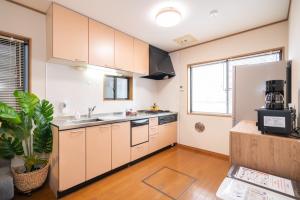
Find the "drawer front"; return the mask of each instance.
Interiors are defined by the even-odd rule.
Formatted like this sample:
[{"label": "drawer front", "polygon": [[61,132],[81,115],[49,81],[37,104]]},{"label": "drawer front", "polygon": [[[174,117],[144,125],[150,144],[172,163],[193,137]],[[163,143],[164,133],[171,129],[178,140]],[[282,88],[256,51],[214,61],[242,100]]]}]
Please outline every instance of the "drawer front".
[{"label": "drawer front", "polygon": [[157,126],[158,124],[158,117],[153,117],[155,118],[149,118],[149,127]]},{"label": "drawer front", "polygon": [[149,135],[154,135],[158,133],[158,126],[151,126],[153,127],[149,127]]},{"label": "drawer front", "polygon": [[133,161],[142,157],[148,154],[148,144],[149,146],[148,142],[132,147],[131,148],[131,161]]},{"label": "drawer front", "polygon": [[159,138],[158,136],[160,135],[157,134],[149,136],[149,153],[152,153],[160,149]]},{"label": "drawer front", "polygon": [[148,141],[148,125],[143,125],[145,126],[141,126],[132,128],[131,138],[131,142],[132,146],[143,143]]}]

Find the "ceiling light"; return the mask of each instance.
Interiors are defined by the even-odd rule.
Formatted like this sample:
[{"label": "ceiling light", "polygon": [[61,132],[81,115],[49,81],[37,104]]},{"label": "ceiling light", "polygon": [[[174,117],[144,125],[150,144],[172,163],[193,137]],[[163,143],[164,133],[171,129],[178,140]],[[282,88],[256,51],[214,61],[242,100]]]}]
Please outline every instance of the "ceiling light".
[{"label": "ceiling light", "polygon": [[218,10],[214,9],[215,10],[211,10],[209,14],[211,17],[215,17],[219,14]]},{"label": "ceiling light", "polygon": [[170,27],[174,26],[179,23],[182,17],[180,12],[177,10],[171,7],[167,7],[169,8],[162,9],[156,16],[156,22],[159,26],[166,27]]}]

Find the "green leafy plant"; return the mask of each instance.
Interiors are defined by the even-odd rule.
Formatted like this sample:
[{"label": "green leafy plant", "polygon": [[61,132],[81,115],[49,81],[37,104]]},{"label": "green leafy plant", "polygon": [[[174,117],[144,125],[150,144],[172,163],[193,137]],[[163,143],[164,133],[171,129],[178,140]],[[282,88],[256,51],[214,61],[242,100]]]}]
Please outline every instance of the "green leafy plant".
[{"label": "green leafy plant", "polygon": [[27,173],[35,170],[47,163],[47,158],[44,156],[52,152],[52,139],[51,122],[53,119],[53,105],[46,100],[41,100],[35,95],[31,93],[20,91],[15,91],[14,94],[15,98],[20,107],[20,111],[16,111],[15,109],[0,101],[0,157],[7,159],[12,159],[15,155],[23,156],[26,170]]}]

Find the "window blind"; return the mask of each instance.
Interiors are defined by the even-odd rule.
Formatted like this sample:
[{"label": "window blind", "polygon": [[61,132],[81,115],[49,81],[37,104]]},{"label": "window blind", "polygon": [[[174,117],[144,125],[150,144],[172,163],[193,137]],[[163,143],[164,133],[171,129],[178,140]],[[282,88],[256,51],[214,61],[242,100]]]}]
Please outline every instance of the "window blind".
[{"label": "window blind", "polygon": [[27,91],[28,87],[27,79],[28,79],[27,67],[28,65],[28,46],[25,41],[23,41],[3,36],[0,35],[0,101],[6,103],[11,106],[19,110],[19,108],[13,95],[14,90]]}]

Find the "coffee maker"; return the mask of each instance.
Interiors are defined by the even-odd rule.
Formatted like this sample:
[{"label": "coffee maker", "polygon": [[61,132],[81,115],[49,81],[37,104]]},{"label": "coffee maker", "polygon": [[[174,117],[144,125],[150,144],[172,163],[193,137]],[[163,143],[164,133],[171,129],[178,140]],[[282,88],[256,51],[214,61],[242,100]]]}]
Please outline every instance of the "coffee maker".
[{"label": "coffee maker", "polygon": [[296,110],[291,107],[285,107],[284,96],[284,92],[285,80],[270,80],[266,82],[265,103],[264,107],[256,110],[258,114],[258,119],[257,123],[258,129],[263,133],[268,133],[288,136],[293,132],[296,126],[295,124],[296,116]]},{"label": "coffee maker", "polygon": [[284,109],[284,80],[268,80],[270,81],[266,81],[266,85],[265,100],[265,108],[271,110],[280,110]]}]

